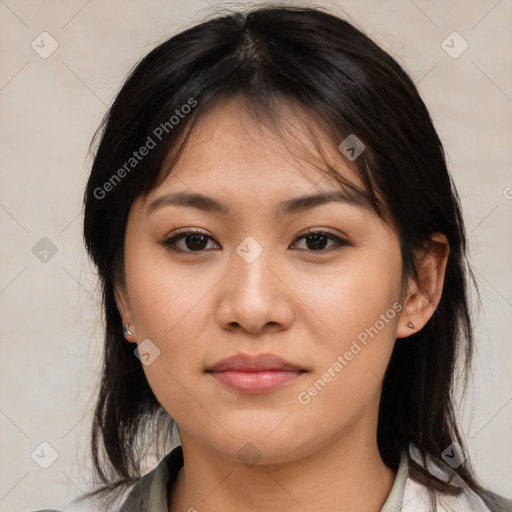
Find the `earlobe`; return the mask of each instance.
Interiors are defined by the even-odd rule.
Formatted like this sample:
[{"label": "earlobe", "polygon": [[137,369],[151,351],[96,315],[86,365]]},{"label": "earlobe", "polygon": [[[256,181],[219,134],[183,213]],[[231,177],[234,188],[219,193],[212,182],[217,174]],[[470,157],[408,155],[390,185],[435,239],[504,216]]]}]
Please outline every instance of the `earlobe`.
[{"label": "earlobe", "polygon": [[117,307],[122,320],[122,326],[123,334],[126,339],[131,342],[135,342],[135,330],[132,317],[131,311],[128,300],[125,292],[123,288],[115,284],[114,289],[114,296]]},{"label": "earlobe", "polygon": [[434,233],[430,237],[426,247],[420,251],[416,251],[416,263],[417,279],[411,278],[409,284],[404,306],[397,330],[397,338],[404,338],[422,329],[432,316],[441,298],[449,252],[449,244],[445,235],[438,233]]}]

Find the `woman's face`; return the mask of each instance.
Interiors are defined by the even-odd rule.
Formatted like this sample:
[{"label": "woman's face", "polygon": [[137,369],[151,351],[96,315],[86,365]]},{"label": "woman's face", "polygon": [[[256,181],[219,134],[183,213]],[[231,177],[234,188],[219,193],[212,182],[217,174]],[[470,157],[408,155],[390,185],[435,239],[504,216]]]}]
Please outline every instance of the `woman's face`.
[{"label": "woman's face", "polygon": [[[140,197],[132,206],[128,220],[125,244],[126,289],[116,292],[118,306],[138,345],[147,379],[157,399],[179,426],[180,435],[235,461],[243,454],[260,458],[260,463],[286,462],[312,453],[338,440],[353,438],[363,432],[374,438],[382,379],[399,329],[406,320],[400,320],[402,265],[398,236],[366,205],[340,201],[299,203],[299,208],[285,210],[287,201],[340,190],[338,183],[313,167],[301,167],[274,137],[260,130],[234,100],[215,107],[195,132],[175,169],[143,202]],[[208,372],[218,361],[236,355],[275,354],[292,364],[300,371],[232,372]],[[340,150],[325,145],[325,149],[339,171],[358,186],[362,185],[346,166]],[[205,195],[210,202],[173,204],[168,194]],[[165,241],[193,229],[205,236],[183,236],[166,245]],[[333,236],[309,236],[307,231],[319,231]],[[223,209],[210,207],[213,201]]]}]

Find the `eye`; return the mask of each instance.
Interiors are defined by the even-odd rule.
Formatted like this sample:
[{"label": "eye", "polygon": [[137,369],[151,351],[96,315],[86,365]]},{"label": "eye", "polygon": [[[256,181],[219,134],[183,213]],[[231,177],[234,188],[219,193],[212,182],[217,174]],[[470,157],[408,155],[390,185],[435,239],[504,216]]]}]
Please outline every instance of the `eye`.
[{"label": "eye", "polygon": [[[175,252],[189,253],[194,252],[203,252],[209,240],[214,240],[209,235],[200,230],[188,230],[179,233],[169,238],[165,239],[161,244]],[[309,232],[296,238],[294,244],[299,240],[305,239],[308,252],[329,252],[337,247],[352,245],[347,241],[331,233],[320,231],[309,231]],[[330,242],[334,242],[334,246],[326,250],[325,245]],[[180,242],[184,242],[185,248],[179,245]]]},{"label": "eye", "polygon": [[[347,240],[341,238],[334,234],[321,231],[310,231],[305,234],[300,236],[294,241],[305,239],[306,241],[306,246],[311,250],[307,252],[331,252],[331,251],[341,247],[351,245]],[[336,247],[325,250],[325,244],[329,242],[334,242]]]},{"label": "eye", "polygon": [[[177,234],[163,241],[162,244],[167,247],[176,252],[202,252],[207,242],[211,237],[202,231],[198,230],[189,230]],[[178,242],[185,241],[186,250],[182,247],[178,247]]]}]

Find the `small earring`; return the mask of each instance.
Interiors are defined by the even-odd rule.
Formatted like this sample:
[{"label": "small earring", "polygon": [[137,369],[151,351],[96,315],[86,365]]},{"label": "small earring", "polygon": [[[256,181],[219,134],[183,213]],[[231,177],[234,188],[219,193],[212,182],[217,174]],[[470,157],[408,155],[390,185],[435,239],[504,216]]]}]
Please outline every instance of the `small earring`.
[{"label": "small earring", "polygon": [[409,321],[407,325],[409,328],[414,329],[415,327],[414,323],[410,321]]},{"label": "small earring", "polygon": [[123,333],[125,336],[129,336],[133,335],[131,331],[129,329],[129,324],[123,324]]}]

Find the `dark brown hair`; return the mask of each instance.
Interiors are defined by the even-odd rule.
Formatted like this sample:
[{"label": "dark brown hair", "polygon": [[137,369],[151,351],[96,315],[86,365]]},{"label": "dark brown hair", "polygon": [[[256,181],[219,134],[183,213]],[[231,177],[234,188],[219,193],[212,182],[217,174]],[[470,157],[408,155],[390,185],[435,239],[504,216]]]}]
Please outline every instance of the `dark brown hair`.
[{"label": "dark brown hair", "polygon": [[[384,463],[393,469],[397,468],[401,452],[413,442],[425,462],[427,458],[445,466],[441,454],[453,441],[465,446],[457,424],[453,387],[457,378],[466,378],[471,362],[473,339],[467,290],[468,270],[465,233],[459,200],[446,165],[443,149],[427,109],[410,77],[394,59],[352,24],[320,9],[293,7],[261,7],[219,15],[179,33],[155,48],[132,70],[104,119],[93,141],[98,143],[84,198],[84,241],[89,254],[97,268],[101,284],[105,325],[103,366],[92,431],[91,445],[95,470],[104,485],[89,495],[112,494],[140,478],[141,456],[148,443],[169,439],[173,422],[160,405],[149,386],[139,360],[134,355],[133,344],[124,339],[121,320],[114,298],[114,284],[124,281],[124,237],[129,210],[134,200],[147,194],[169,173],[197,123],[212,107],[224,99],[236,96],[243,98],[258,119],[271,119],[279,126],[279,106],[293,106],[299,117],[310,119],[338,144],[351,133],[364,143],[366,150],[350,164],[360,177],[377,213],[395,226],[401,245],[404,276],[415,276],[414,250],[426,244],[435,231],[446,235],[450,248],[441,302],[425,327],[405,340],[397,340],[384,378],[378,425],[378,445]],[[411,478],[431,488],[456,495],[461,489],[432,475],[423,466],[411,461]],[[468,459],[453,471],[497,511],[498,503],[476,481]],[[148,143],[149,136],[156,144],[144,158],[127,164],[137,149]],[[169,153],[176,157],[168,164]],[[340,180],[341,186],[354,187]]]}]

